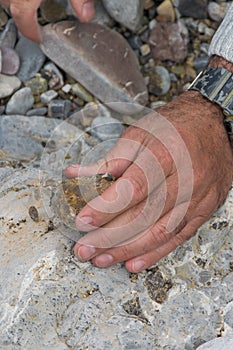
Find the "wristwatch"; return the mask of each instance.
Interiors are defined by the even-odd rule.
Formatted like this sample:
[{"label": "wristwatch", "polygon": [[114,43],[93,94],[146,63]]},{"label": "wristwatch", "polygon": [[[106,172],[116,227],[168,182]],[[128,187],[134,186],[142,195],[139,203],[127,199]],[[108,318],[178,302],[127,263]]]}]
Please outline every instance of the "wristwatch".
[{"label": "wristwatch", "polygon": [[198,91],[205,97],[212,102],[217,103],[222,109],[225,116],[224,124],[229,135],[231,140],[233,139],[233,74],[224,68],[211,68],[209,67],[199,73],[199,74],[189,87],[188,90],[194,90]]}]

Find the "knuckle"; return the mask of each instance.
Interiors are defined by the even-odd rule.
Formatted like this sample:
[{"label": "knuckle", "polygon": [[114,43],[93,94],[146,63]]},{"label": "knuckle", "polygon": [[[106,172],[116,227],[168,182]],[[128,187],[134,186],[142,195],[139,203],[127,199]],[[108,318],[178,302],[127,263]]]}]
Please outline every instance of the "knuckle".
[{"label": "knuckle", "polygon": [[151,229],[151,236],[153,241],[156,245],[167,242],[169,240],[170,236],[168,231],[165,225],[160,223],[157,223],[155,227]]},{"label": "knuckle", "polygon": [[141,199],[145,197],[146,185],[146,183],[142,181],[143,180],[139,178],[141,177],[133,177],[135,178],[131,178],[130,181],[131,184],[133,189],[133,198],[137,199]]}]

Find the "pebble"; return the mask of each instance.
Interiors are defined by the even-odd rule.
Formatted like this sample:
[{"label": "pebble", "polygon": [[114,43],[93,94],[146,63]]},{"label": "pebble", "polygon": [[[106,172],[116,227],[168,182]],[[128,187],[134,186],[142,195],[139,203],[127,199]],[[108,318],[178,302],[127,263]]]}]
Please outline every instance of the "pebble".
[{"label": "pebble", "polygon": [[170,75],[168,71],[165,67],[161,66],[157,66],[152,69],[150,76],[149,91],[153,94],[159,96],[165,95],[169,90],[171,85]]},{"label": "pebble", "polygon": [[55,99],[55,100],[50,101],[48,105],[48,116],[52,118],[61,119],[66,119],[68,116],[70,112],[71,108],[71,102],[68,100]]},{"label": "pebble", "polygon": [[16,51],[10,47],[4,46],[0,46],[2,65],[1,68],[1,73],[9,75],[14,75],[18,72],[20,64],[20,60],[18,55]]},{"label": "pebble", "polygon": [[208,5],[208,13],[211,19],[217,22],[218,22],[222,21],[225,16],[226,13],[230,5],[229,3],[225,2],[223,2],[219,4],[215,2],[211,1]]},{"label": "pebble", "polygon": [[48,108],[46,107],[42,107],[38,108],[30,109],[31,110],[27,111],[26,116],[45,116],[47,114]]},{"label": "pebble", "polygon": [[11,76],[0,74],[0,98],[4,98],[9,96],[21,86],[21,81],[15,76]]},{"label": "pebble", "polygon": [[142,75],[139,69],[138,62],[133,51],[124,38],[114,31],[106,27],[97,24],[89,23],[90,24],[82,23],[78,24],[74,22],[65,21],[53,25],[46,25],[43,29],[43,41],[41,45],[45,54],[96,97],[105,103],[114,102],[134,102],[142,105],[146,104],[148,99],[146,86]]},{"label": "pebble", "polygon": [[207,12],[208,4],[208,0],[179,0],[179,2],[178,9],[182,17],[183,16],[190,17],[199,19],[203,19],[207,18]]},{"label": "pebble", "polygon": [[41,94],[40,99],[43,104],[47,104],[51,102],[53,100],[58,96],[58,93],[56,91],[52,90],[48,90]]},{"label": "pebble", "polygon": [[41,15],[44,20],[48,22],[55,22],[60,21],[67,18],[66,6],[65,6],[64,2],[52,0],[44,0],[43,2],[42,0],[40,7]]},{"label": "pebble", "polygon": [[62,91],[67,94],[70,92],[72,87],[71,84],[66,84],[62,87]]},{"label": "pebble", "polygon": [[204,69],[204,67],[205,69],[208,63],[209,59],[209,57],[207,56],[199,56],[201,57],[197,57],[193,62],[194,68],[196,69],[197,73],[198,73]]},{"label": "pebble", "polygon": [[12,48],[14,48],[16,43],[17,38],[17,34],[18,32],[13,20],[14,19],[9,19],[0,37],[0,45],[2,46],[6,46]]},{"label": "pebble", "polygon": [[104,141],[119,138],[123,132],[124,128],[122,124],[116,119],[111,117],[98,117],[93,120],[90,130],[91,135],[96,137],[102,141]]},{"label": "pebble", "polygon": [[39,72],[43,65],[45,60],[45,56],[41,50],[38,44],[37,44],[26,38],[22,36],[19,40],[15,48],[20,58],[20,66],[19,70],[17,74],[18,78],[23,82],[24,82],[32,78],[35,74]]},{"label": "pebble", "polygon": [[25,87],[15,92],[8,102],[6,108],[6,114],[11,114],[25,115],[28,110],[31,109],[34,103],[34,98],[30,88],[29,87]]},{"label": "pebble", "polygon": [[173,2],[172,4],[171,0],[164,0],[156,9],[159,16],[163,18],[164,21],[174,22],[176,18],[175,9],[174,11]]},{"label": "pebble", "polygon": [[71,85],[71,90],[72,94],[73,94],[77,96],[86,102],[92,102],[93,100],[93,96],[82,86],[78,83],[76,83]]},{"label": "pebble", "polygon": [[150,104],[150,108],[153,110],[154,110],[166,104],[166,102],[162,101],[155,101],[157,102],[153,102]]},{"label": "pebble", "polygon": [[151,50],[150,51],[150,46],[147,44],[145,44],[141,46],[140,49],[142,56],[148,56],[146,55],[150,54]]},{"label": "pebble", "polygon": [[141,23],[143,12],[143,2],[145,1],[139,0],[110,0],[112,1],[106,0],[102,0],[105,7],[112,18],[134,32],[139,28]]},{"label": "pebble", "polygon": [[63,74],[61,72],[54,63],[51,62],[46,64],[45,63],[44,70],[50,72],[51,74],[51,78],[49,82],[49,85],[50,89],[57,88],[59,88],[63,86],[64,84]]},{"label": "pebble", "polygon": [[155,59],[163,61],[166,60],[170,60],[178,63],[184,61],[187,56],[188,52],[187,53],[188,34],[187,30],[179,20],[177,23],[163,22],[157,22],[155,27],[152,30],[149,39],[149,43],[151,46],[152,54]]},{"label": "pebble", "polygon": [[0,28],[1,30],[3,26],[5,26],[8,20],[8,17],[6,13],[2,7],[0,7]]},{"label": "pebble", "polygon": [[39,102],[40,102],[40,96],[43,92],[47,91],[48,87],[47,80],[40,75],[41,74],[36,74],[36,76],[25,83],[24,85],[30,88],[32,92],[36,103]]}]

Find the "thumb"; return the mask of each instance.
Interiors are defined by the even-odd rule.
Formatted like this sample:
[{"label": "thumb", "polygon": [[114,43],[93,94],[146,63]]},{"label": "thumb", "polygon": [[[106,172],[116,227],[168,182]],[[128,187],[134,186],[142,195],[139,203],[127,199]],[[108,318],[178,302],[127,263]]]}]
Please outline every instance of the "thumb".
[{"label": "thumb", "polygon": [[95,11],[94,4],[94,0],[71,0],[71,4],[78,17],[81,22],[88,22],[92,20],[94,16]]}]

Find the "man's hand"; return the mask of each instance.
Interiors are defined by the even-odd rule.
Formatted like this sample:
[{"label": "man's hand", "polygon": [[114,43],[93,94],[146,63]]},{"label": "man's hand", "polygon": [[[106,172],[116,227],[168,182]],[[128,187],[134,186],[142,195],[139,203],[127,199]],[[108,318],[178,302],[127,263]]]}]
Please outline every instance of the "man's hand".
[{"label": "man's hand", "polygon": [[117,177],[116,182],[100,196],[88,203],[79,214],[76,221],[78,229],[89,232],[76,243],[75,250],[76,256],[82,261],[91,260],[97,267],[105,267],[119,262],[126,261],[126,268],[132,272],[138,272],[151,266],[178,246],[195,234],[196,230],[203,224],[224,201],[232,183],[233,165],[232,150],[223,123],[223,115],[221,109],[216,105],[211,103],[197,92],[189,91],[157,110],[159,115],[155,112],[144,117],[134,126],[129,127],[112,151],[108,153],[107,158],[91,166],[70,166],[66,171],[66,176],[71,178],[80,175],[89,175],[107,172]]},{"label": "man's hand", "polygon": [[[26,37],[32,40],[39,42],[41,41],[40,27],[37,20],[37,11],[42,1],[43,0],[0,0],[0,4],[10,9],[12,17],[20,32]],[[94,14],[94,0],[71,0],[71,4],[79,19],[83,22],[88,22],[93,18]]]}]

